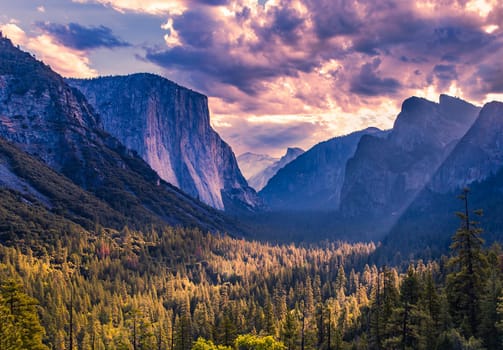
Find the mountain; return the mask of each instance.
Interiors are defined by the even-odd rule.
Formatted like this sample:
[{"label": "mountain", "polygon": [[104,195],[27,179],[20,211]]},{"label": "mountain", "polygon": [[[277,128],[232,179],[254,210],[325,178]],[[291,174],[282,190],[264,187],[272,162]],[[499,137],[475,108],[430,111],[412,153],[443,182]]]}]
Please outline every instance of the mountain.
[{"label": "mountain", "polygon": [[359,141],[365,135],[373,135],[377,138],[381,137],[387,133],[375,128],[369,128],[340,137],[336,137],[327,141],[319,143],[277,172],[275,176],[271,178],[265,187],[259,194],[269,208],[275,210],[313,210],[336,211],[339,206],[341,189],[344,181],[346,162],[353,156]]},{"label": "mountain", "polygon": [[237,157],[237,161],[240,169],[245,178],[248,180],[253,176],[262,171],[276,162],[279,161],[279,158],[275,158],[265,154],[258,154],[250,152],[247,152],[242,154]]},{"label": "mountain", "polygon": [[385,139],[369,135],[362,137],[353,158],[348,161],[341,196],[341,215],[358,225],[364,224],[361,229],[378,231],[382,233],[388,230],[424,187],[475,121],[481,109],[462,100],[441,94],[438,104],[422,98],[412,97],[404,101],[402,109],[395,122],[393,129]]},{"label": "mountain", "polygon": [[491,176],[496,174],[503,165],[503,104],[500,102],[492,102],[484,105],[477,119],[473,125],[456,146],[435,174],[428,186],[432,191],[442,193],[450,192],[461,189],[468,184],[482,181]]},{"label": "mountain", "polygon": [[248,179],[249,184],[255,189],[259,191],[265,187],[270,179],[281,169],[299,156],[304,153],[304,150],[297,148],[288,148],[286,154],[276,161]]},{"label": "mountain", "polygon": [[486,232],[483,236],[488,242],[492,242],[503,236],[503,220],[500,214],[503,210],[503,102],[492,102],[483,106],[482,110],[473,125],[463,137],[438,169],[423,189],[410,205],[391,230],[381,249],[384,255],[398,249],[404,254],[411,252],[425,258],[437,256],[446,251],[449,245],[451,236],[459,225],[459,220],[453,213],[464,210],[463,203],[458,200],[458,196],[464,187],[470,187],[469,204],[471,210],[481,208],[484,212],[484,216],[472,219],[480,221],[480,225]]},{"label": "mountain", "polygon": [[258,207],[258,198],[254,190],[248,186],[240,171],[232,150],[211,127],[207,97],[203,95],[180,86],[164,78],[150,74],[134,74],[127,76],[117,76],[83,80],[72,79],[67,80],[70,85],[80,90],[99,114],[105,130],[129,148],[135,151],[158,173],[161,178],[194,197],[215,208],[230,211],[237,208],[246,209],[254,209]]},{"label": "mountain", "polygon": [[[212,230],[232,229],[232,226],[222,214],[194,199],[162,180],[142,159],[122,145],[119,141],[105,132],[97,115],[80,92],[66,84],[62,77],[30,55],[13,46],[10,40],[0,37],[0,136],[13,144],[15,148],[23,151],[40,160],[57,172],[67,177],[84,190],[91,193],[110,208],[128,218],[125,223],[119,216],[117,225],[131,223],[137,226],[142,226],[158,222],[194,226]],[[14,166],[4,166],[4,172],[11,168],[9,177],[23,164]],[[101,220],[96,216],[96,225]],[[30,182],[32,188],[39,188]],[[49,197],[47,207],[51,208]],[[42,195],[48,196],[42,191],[38,190]],[[45,197],[40,197],[42,204]],[[64,190],[64,186],[58,190]]]}]

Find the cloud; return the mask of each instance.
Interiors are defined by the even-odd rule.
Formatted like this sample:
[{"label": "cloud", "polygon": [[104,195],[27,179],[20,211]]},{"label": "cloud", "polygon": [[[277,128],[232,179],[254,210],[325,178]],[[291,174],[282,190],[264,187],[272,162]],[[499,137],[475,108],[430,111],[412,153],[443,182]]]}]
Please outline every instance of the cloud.
[{"label": "cloud", "polygon": [[[341,0],[270,0],[263,5],[249,0],[230,0],[228,4],[214,7],[194,6],[176,15],[167,15],[172,26],[166,37],[173,38],[166,47],[149,48],[146,52],[145,59],[162,67],[169,76],[208,95],[218,102],[213,108],[217,117],[227,120],[235,120],[231,115],[276,115],[277,119],[284,115],[333,115],[332,120],[323,125],[331,125],[329,131],[339,135],[352,127],[382,124],[374,113],[370,118],[366,111],[386,105],[380,112],[385,121],[395,117],[398,112],[401,101],[412,95],[432,97],[445,92],[453,92],[462,97],[480,102],[487,93],[500,91],[499,71],[493,72],[496,76],[483,83],[477,74],[484,75],[503,53],[503,35],[499,13],[503,11],[494,6],[480,12],[472,1],[431,1],[419,3],[389,0],[377,2],[369,1],[350,2]],[[239,136],[228,134],[237,143],[247,132],[232,121],[236,130],[241,130]],[[284,141],[271,130],[272,140]],[[250,147],[258,146],[252,141],[248,141]],[[263,141],[274,147],[265,137]],[[353,115],[353,119],[341,116]],[[267,132],[265,127],[259,134]]]},{"label": "cloud", "polygon": [[313,139],[313,135],[324,133],[323,137],[331,135],[324,132],[324,122],[319,118],[284,116],[282,118],[262,116],[258,118],[257,117],[243,118],[236,117],[232,118],[226,118],[226,124],[213,123],[215,127],[223,138],[231,144],[235,153],[239,154],[249,150],[256,152],[263,152],[278,156],[282,155],[287,147],[294,145],[302,147],[307,145],[309,147],[316,143],[316,139]]},{"label": "cloud", "polygon": [[315,32],[318,38],[322,40],[342,35],[352,35],[357,33],[362,26],[362,19],[359,15],[357,10],[352,3],[344,0],[318,0],[320,1],[310,0],[306,2],[310,10],[315,26]]},{"label": "cloud", "polygon": [[395,94],[401,86],[401,84],[397,79],[391,78],[382,78],[378,76],[379,73],[378,68],[381,62],[379,59],[374,59],[372,63],[367,63],[363,65],[360,71],[351,82],[350,88],[351,92],[362,95],[370,96],[389,95]]},{"label": "cloud", "polygon": [[61,24],[46,22],[38,22],[37,27],[54,38],[58,42],[64,46],[78,50],[90,50],[104,47],[105,48],[113,48],[130,46],[130,44],[120,39],[113,34],[111,29],[103,25],[86,27],[77,23]]},{"label": "cloud", "polygon": [[33,37],[28,36],[24,30],[16,24],[11,22],[4,25],[0,24],[0,30],[3,34],[11,39],[15,44],[20,45],[24,49],[36,54],[37,58],[49,65],[60,74],[66,77],[90,77],[97,76],[98,72],[94,69],[90,67],[90,61],[84,52],[72,49],[64,46],[54,41],[52,37],[46,34],[40,35]]},{"label": "cloud", "polygon": [[489,65],[484,64],[479,67],[477,71],[477,79],[480,86],[480,90],[485,94],[496,93],[503,93],[503,64],[500,62],[494,62],[493,64]]},{"label": "cloud", "polygon": [[[371,125],[382,126],[390,125],[400,108],[401,101],[412,95],[434,98],[445,92],[479,103],[502,91],[503,19],[503,2],[494,0],[435,0],[417,1],[385,0],[379,1],[307,0],[73,0],[73,6],[89,10],[78,13],[95,14],[100,11],[101,16],[84,15],[75,36],[69,26],[47,25],[43,33],[59,50],[63,45],[91,70],[88,56],[97,67],[106,67],[99,74],[111,74],[110,65],[96,65],[97,61],[120,62],[124,54],[134,52],[141,61],[142,67],[153,67],[172,80],[207,94],[218,127],[235,147],[258,147],[258,141],[266,143],[275,152],[287,142],[300,142],[304,148],[317,141]],[[132,47],[119,50],[94,50],[91,57],[83,52],[96,47],[119,47],[123,40],[133,43]],[[50,19],[55,23],[66,23],[66,17],[51,19],[52,8],[46,3],[47,12],[29,23]],[[137,28],[154,23],[155,27],[142,36],[130,23],[135,23]],[[289,121],[280,126],[266,119]],[[302,121],[285,118],[292,115],[302,116]],[[130,58],[128,67],[135,67],[136,60]],[[314,135],[301,139],[301,131]],[[277,127],[285,132],[284,138],[275,131]],[[36,31],[27,30],[28,35],[38,35]],[[249,130],[257,132],[256,142]],[[259,122],[254,117],[269,116]]]}]

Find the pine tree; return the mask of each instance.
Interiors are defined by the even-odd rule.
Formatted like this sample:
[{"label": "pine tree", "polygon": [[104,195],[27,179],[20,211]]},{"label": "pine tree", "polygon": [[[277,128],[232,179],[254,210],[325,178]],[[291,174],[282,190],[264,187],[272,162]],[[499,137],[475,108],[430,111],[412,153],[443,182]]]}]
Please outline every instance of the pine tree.
[{"label": "pine tree", "polygon": [[281,332],[281,336],[280,338],[285,345],[287,350],[291,350],[298,349],[300,328],[299,323],[299,313],[297,308],[286,313],[285,319],[282,326]]},{"label": "pine tree", "polygon": [[502,254],[500,245],[495,244],[488,253],[489,270],[485,284],[484,290],[481,297],[481,302],[480,309],[481,313],[480,334],[486,348],[498,350],[499,349],[503,349],[503,339],[502,334],[497,328],[497,323],[501,320],[497,310],[498,306],[499,298],[502,292],[502,275],[499,264],[499,256]]},{"label": "pine tree", "polygon": [[[450,312],[456,326],[460,328],[463,335],[467,338],[477,335],[477,331],[480,320],[480,306],[481,294],[483,290],[483,278],[485,274],[486,260],[482,250],[483,241],[480,237],[482,230],[477,226],[477,222],[471,220],[470,216],[468,198],[469,189],[464,189],[462,194],[458,197],[464,202],[464,212],[458,212],[457,215],[461,220],[461,225],[452,239],[451,249],[453,255],[449,262],[454,271],[447,276],[447,293],[450,305]],[[482,212],[478,210],[473,213],[480,216]]]},{"label": "pine tree", "polygon": [[180,350],[187,350],[191,349],[193,340],[192,335],[192,322],[190,310],[190,303],[188,295],[184,295],[182,300],[180,314],[176,319],[175,324],[175,328],[176,332],[175,337],[175,349]]},{"label": "pine tree", "polygon": [[[499,333],[499,334],[503,334],[503,290],[500,296],[497,310],[497,311],[500,321],[496,323],[496,328],[498,329]],[[501,346],[503,346],[503,340],[501,340],[500,345]]]},{"label": "pine tree", "polygon": [[48,349],[42,342],[45,332],[44,328],[40,324],[36,308],[38,304],[37,300],[28,296],[22,289],[21,284],[16,280],[9,278],[1,283],[0,288],[0,312],[2,323],[0,327],[1,336],[0,343],[3,349],[23,349],[44,350]]},{"label": "pine tree", "polygon": [[419,348],[424,349],[431,349],[435,348],[441,328],[440,322],[441,308],[441,304],[439,296],[437,292],[431,271],[428,271],[425,276],[423,289],[418,304],[420,310],[423,317],[420,323],[420,333],[422,336],[420,343]]},{"label": "pine tree", "polygon": [[419,315],[417,307],[417,303],[419,298],[419,282],[411,265],[408,270],[407,275],[403,280],[400,289],[400,304],[394,309],[389,322],[389,327],[387,332],[388,336],[384,343],[386,348],[413,349],[417,349],[419,341]]}]

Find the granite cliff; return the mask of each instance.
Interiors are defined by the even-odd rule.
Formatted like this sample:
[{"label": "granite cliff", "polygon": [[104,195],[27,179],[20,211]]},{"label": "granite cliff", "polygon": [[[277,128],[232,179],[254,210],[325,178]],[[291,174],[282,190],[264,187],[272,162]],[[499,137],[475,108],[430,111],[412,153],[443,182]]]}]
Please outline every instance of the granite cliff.
[{"label": "granite cliff", "polygon": [[104,129],[123,143],[126,147],[135,151],[165,180],[192,196],[215,208],[230,211],[237,209],[255,209],[258,205],[258,198],[254,190],[248,186],[240,171],[232,149],[219,136],[211,127],[207,97],[203,95],[178,85],[162,77],[150,74],[135,74],[127,76],[106,77],[87,80],[69,79],[68,83],[81,91],[100,116]]},{"label": "granite cliff", "polygon": [[[197,226],[213,230],[222,230],[229,227],[226,220],[220,213],[191,197],[162,180],[143,160],[102,129],[103,125],[93,108],[79,91],[67,85],[63,78],[29,54],[13,46],[10,40],[0,36],[0,136],[10,142],[15,147],[42,161],[56,171],[70,179],[84,190],[92,193],[116,211],[128,218],[128,222],[121,222],[139,226],[150,223],[163,223]],[[12,168],[10,175],[17,170]]]}]

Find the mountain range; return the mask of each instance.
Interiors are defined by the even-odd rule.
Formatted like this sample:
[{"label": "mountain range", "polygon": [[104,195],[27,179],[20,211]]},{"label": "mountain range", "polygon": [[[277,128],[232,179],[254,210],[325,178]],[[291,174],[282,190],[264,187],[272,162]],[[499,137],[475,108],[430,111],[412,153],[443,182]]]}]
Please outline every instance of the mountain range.
[{"label": "mountain range", "polygon": [[269,181],[259,194],[271,210],[338,210],[342,186],[344,180],[346,163],[354,154],[359,141],[363,135],[375,135],[381,137],[387,133],[375,128],[371,128],[319,143],[281,169]]},{"label": "mountain range", "polygon": [[[137,227],[166,224],[188,226],[275,241],[338,239],[357,240],[382,240],[376,256],[400,259],[414,255],[425,257],[437,256],[445,251],[458,223],[454,214],[461,206],[456,197],[465,186],[470,187],[470,209],[481,208],[487,213],[481,220],[488,242],[503,238],[503,220],[499,214],[503,209],[503,103],[492,102],[480,107],[454,97],[441,94],[438,103],[414,96],[405,100],[391,131],[369,128],[322,142],[306,151],[291,147],[281,159],[247,153],[236,159],[232,150],[210,126],[207,97],[161,77],[149,74],[97,78],[88,80],[64,79],[47,66],[2,37],[0,45],[0,241],[15,240],[31,231],[44,235],[66,226],[121,228],[126,225]],[[239,167],[249,180],[248,184]]]},{"label": "mountain range", "polygon": [[[278,172],[259,194],[271,212],[265,221],[269,225],[274,224],[274,213],[283,220],[297,220],[304,215],[304,225],[311,231],[318,232],[318,237],[332,238],[384,240],[378,253],[387,256],[421,252],[426,257],[437,256],[447,250],[451,236],[459,224],[454,214],[462,208],[457,196],[467,186],[471,188],[470,208],[483,208],[487,215],[481,219],[481,224],[489,229],[487,236],[489,243],[503,236],[503,221],[497,213],[503,208],[503,103],[491,102],[480,108],[458,98],[441,95],[438,103],[415,97],[405,100],[392,129],[387,131],[368,129],[318,144]],[[281,225],[275,225],[275,237],[281,237]],[[282,234],[290,238],[293,232],[291,227]]]}]

